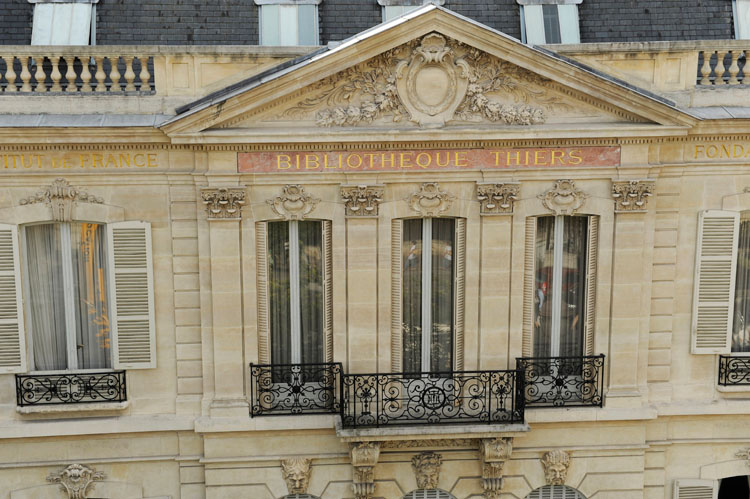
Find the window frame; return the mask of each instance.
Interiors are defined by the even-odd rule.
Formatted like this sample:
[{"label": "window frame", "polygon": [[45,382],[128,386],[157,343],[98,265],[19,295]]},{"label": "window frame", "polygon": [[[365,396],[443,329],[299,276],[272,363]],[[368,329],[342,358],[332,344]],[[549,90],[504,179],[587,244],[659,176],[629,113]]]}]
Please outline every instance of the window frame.
[{"label": "window frame", "polygon": [[[258,7],[258,27],[259,45],[266,46],[316,46],[320,45],[320,20],[319,5],[323,0],[254,0],[255,5]],[[279,30],[279,44],[274,44],[264,43],[264,27],[263,29],[264,7],[273,6],[279,7],[279,11],[276,20]],[[281,32],[281,7],[294,7],[296,12],[296,43],[292,44],[282,43]],[[309,44],[300,44],[299,16],[299,6],[309,5],[314,7],[315,14],[313,17],[313,23],[312,30],[314,37],[313,43]]]},{"label": "window frame", "polygon": [[[96,45],[96,5],[100,0],[27,0],[30,4],[34,5],[34,10],[32,22],[32,37],[30,43],[32,45],[55,45],[51,39],[52,35],[50,31],[50,43],[34,43],[34,27],[37,26],[37,7],[50,4],[53,5],[53,10],[51,22],[54,25],[54,4],[87,4],[91,5],[91,11],[88,17],[88,23],[87,30],[88,34],[86,43],[64,43],[58,45],[77,45],[82,46],[87,45],[92,46]],[[74,26],[70,25],[67,30],[68,32],[68,41],[70,40],[71,34],[74,30]]]},{"label": "window frame", "polygon": [[[519,5],[520,16],[521,42],[533,45],[558,44],[574,44],[581,43],[580,30],[580,19],[578,6],[584,0],[516,0]],[[557,20],[561,41],[557,42],[548,41],[546,32],[544,15],[542,11],[545,6],[555,6],[557,10]],[[538,17],[541,22],[540,28],[536,30],[529,30],[529,24],[532,17]],[[540,30],[544,39],[543,43],[538,37]],[[530,32],[534,33],[532,41],[528,41]],[[567,7],[562,11],[560,7]],[[571,22],[575,17],[575,23]]]},{"label": "window frame", "polygon": [[[411,11],[426,5],[433,4],[441,6],[444,4],[445,0],[377,0],[379,5],[381,6],[381,22],[386,23],[406,14]],[[403,9],[400,14],[388,18],[386,14],[388,7],[399,7]],[[411,7],[407,10],[402,8]]]},{"label": "window frame", "polygon": [[[740,40],[743,39],[750,39],[750,0],[732,0],[733,21],[734,33],[734,39]],[[745,17],[746,15],[747,24],[743,26],[742,19],[740,15],[740,11],[744,11]],[[742,8],[738,5],[738,1],[745,5]]]}]

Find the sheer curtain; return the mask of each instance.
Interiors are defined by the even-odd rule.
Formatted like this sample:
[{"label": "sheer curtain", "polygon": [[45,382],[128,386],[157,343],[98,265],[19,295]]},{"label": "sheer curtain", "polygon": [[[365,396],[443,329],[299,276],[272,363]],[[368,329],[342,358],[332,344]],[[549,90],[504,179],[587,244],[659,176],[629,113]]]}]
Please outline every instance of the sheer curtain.
[{"label": "sheer curtain", "polygon": [[750,352],[750,324],[747,323],[750,318],[750,219],[743,219],[740,222],[740,228],[737,261],[735,296],[732,343],[732,352]]},{"label": "sheer curtain", "polygon": [[301,340],[301,363],[321,363],[325,361],[324,346],[324,286],[322,244],[322,222],[316,221],[298,222],[299,232],[299,272],[301,328],[300,334]]},{"label": "sheer curtain", "polygon": [[432,321],[432,329],[430,351],[430,370],[443,372],[452,371],[454,296],[454,268],[453,253],[455,233],[455,221],[451,219],[442,219],[434,218],[432,222]]},{"label": "sheer curtain", "polygon": [[44,224],[25,227],[25,234],[29,298],[28,309],[31,320],[34,370],[61,370],[67,368],[66,318],[65,313],[64,295],[73,291],[65,286],[63,279],[63,267],[61,251],[62,245],[61,224]]},{"label": "sheer curtain", "polygon": [[535,242],[535,274],[534,315],[534,349],[533,356],[538,357],[550,357],[552,345],[552,317],[553,313],[552,300],[554,292],[553,280],[555,217],[537,217],[537,228]]},{"label": "sheer curtain", "polygon": [[403,221],[402,262],[402,316],[403,338],[403,368],[405,372],[421,372],[422,331],[422,219],[409,219]]},{"label": "sheer curtain", "polygon": [[588,217],[564,217],[563,239],[561,304],[560,341],[559,355],[566,357],[579,357],[583,355],[583,346],[585,307],[588,234]]},{"label": "sheer curtain", "polygon": [[288,222],[270,222],[267,224],[268,230],[268,280],[269,314],[272,360],[272,364],[288,364],[292,362],[291,355],[290,291],[289,256],[289,237]]}]

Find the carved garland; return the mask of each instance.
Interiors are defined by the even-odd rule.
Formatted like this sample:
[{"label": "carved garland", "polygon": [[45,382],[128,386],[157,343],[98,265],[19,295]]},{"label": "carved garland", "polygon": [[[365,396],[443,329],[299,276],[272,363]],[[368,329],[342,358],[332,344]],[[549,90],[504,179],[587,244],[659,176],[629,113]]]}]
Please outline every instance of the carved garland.
[{"label": "carved garland", "polygon": [[64,178],[58,178],[53,181],[51,185],[46,187],[32,196],[22,199],[19,204],[24,205],[38,203],[44,203],[51,208],[52,216],[52,220],[59,222],[70,222],[73,218],[73,211],[74,203],[79,202],[102,204],[104,199],[89,194],[74,187]]},{"label": "carved garland", "polygon": [[320,199],[314,197],[307,193],[302,185],[296,184],[287,184],[282,189],[282,194],[266,201],[271,207],[274,212],[281,218],[288,220],[304,220],[315,208]]},{"label": "carved garland", "polygon": [[237,220],[241,219],[241,209],[245,202],[246,193],[244,188],[240,187],[224,187],[220,188],[205,188],[201,189],[201,198],[206,206],[207,218],[210,220]]},{"label": "carved garland", "polygon": [[615,212],[645,212],[648,197],[652,197],[655,185],[655,181],[646,179],[645,180],[613,181],[612,186],[612,195],[615,201]]},{"label": "carved garland", "polygon": [[412,193],[409,198],[408,203],[411,209],[423,217],[436,217],[449,210],[455,198],[453,194],[441,190],[438,182],[428,182],[422,184],[419,190]]},{"label": "carved garland", "polygon": [[67,495],[68,499],[85,499],[87,495],[94,487],[94,482],[103,480],[107,477],[104,473],[80,464],[72,464],[60,471],[51,473],[47,478],[47,481],[60,484],[62,489]]},{"label": "carved garland", "polygon": [[553,187],[538,196],[541,200],[544,207],[556,215],[574,215],[584,204],[589,195],[577,188],[573,180],[557,180]]},{"label": "carved garland", "polygon": [[380,204],[384,194],[384,187],[381,185],[343,185],[341,188],[341,195],[345,205],[345,214],[349,217],[359,217],[378,216]]},{"label": "carved garland", "polygon": [[520,184],[516,183],[477,183],[477,198],[480,203],[480,214],[484,215],[513,214],[514,202],[517,201],[520,189]]}]

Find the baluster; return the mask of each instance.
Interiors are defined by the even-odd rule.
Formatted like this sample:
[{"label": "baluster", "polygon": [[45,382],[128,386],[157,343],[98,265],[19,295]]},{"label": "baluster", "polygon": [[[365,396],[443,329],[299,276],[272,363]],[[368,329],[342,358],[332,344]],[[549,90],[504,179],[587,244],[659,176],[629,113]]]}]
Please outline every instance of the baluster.
[{"label": "baluster", "polygon": [[22,83],[21,92],[31,92],[32,88],[30,82],[31,78],[31,74],[29,70],[30,58],[25,56],[24,58],[19,58],[22,67],[21,78]]},{"label": "baluster", "polygon": [[83,92],[91,92],[92,90],[91,84],[90,84],[92,76],[89,68],[90,58],[88,57],[79,57],[82,66],[81,75],[82,85],[80,91]]},{"label": "baluster", "polygon": [[65,59],[67,64],[67,68],[66,72],[65,77],[67,81],[67,85],[65,90],[68,92],[77,92],[76,83],[76,75],[74,67],[75,61],[75,56],[70,56]]},{"label": "baluster", "polygon": [[711,72],[710,61],[712,52],[702,51],[703,57],[703,64],[700,70],[701,76],[700,85],[711,85],[710,76]]},{"label": "baluster", "polygon": [[36,61],[37,68],[34,75],[37,83],[34,91],[39,92],[47,92],[46,81],[46,75],[43,68],[44,62],[44,57],[39,57]]},{"label": "baluster", "polygon": [[748,74],[748,71],[750,71],[750,66],[747,65],[748,61],[748,56],[750,55],[750,51],[740,51],[738,55],[738,66],[739,64],[739,59],[742,58],[744,59],[744,64],[742,70],[742,75],[738,77],[738,81],[742,84],[746,84],[750,83],[750,78],[747,78]]},{"label": "baluster", "polygon": [[96,92],[106,92],[106,87],[105,83],[106,75],[104,71],[103,66],[104,57],[102,56],[94,57],[96,64],[95,78],[97,81]]},{"label": "baluster", "polygon": [[127,57],[123,56],[123,60],[125,61],[126,69],[124,76],[127,83],[124,91],[135,91],[136,89],[134,84],[135,74],[133,68],[134,61],[135,57],[131,56]]},{"label": "baluster", "polygon": [[141,70],[139,76],[141,82],[140,91],[150,91],[151,87],[150,83],[151,75],[148,69],[149,56],[139,57],[141,65]]},{"label": "baluster", "polygon": [[60,83],[62,76],[61,72],[59,70],[59,64],[62,57],[53,55],[49,57],[52,67],[50,76],[52,81],[52,85],[49,91],[56,92],[61,92],[62,90]]},{"label": "baluster", "polygon": [[739,84],[739,80],[737,78],[739,71],[739,67],[737,61],[738,56],[737,51],[729,51],[731,59],[731,64],[728,70],[729,72],[729,78],[728,85],[735,85]]},{"label": "baluster", "polygon": [[721,51],[717,51],[717,60],[716,65],[714,70],[715,74],[714,85],[724,85],[725,83],[723,77],[724,73],[726,69],[724,65],[724,60],[725,52]]},{"label": "baluster", "polygon": [[7,67],[5,77],[8,83],[6,90],[6,92],[16,92],[17,90],[15,82],[17,76],[14,70],[14,61],[15,57],[13,55],[3,56]]},{"label": "baluster", "polygon": [[119,60],[119,56],[110,56],[108,58],[111,64],[110,77],[112,84],[110,88],[110,92],[121,91],[120,82],[121,75],[118,69]]}]

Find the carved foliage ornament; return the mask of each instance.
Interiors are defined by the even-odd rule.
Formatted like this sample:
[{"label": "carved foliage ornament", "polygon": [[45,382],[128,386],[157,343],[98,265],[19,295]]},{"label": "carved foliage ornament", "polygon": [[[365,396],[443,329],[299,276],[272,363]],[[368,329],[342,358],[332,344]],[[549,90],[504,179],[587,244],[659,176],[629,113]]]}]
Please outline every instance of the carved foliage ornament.
[{"label": "carved foliage ornament", "polygon": [[548,485],[563,485],[567,478],[567,474],[570,463],[570,455],[568,452],[560,450],[554,450],[546,453],[542,456],[541,461],[545,474],[545,478]]},{"label": "carved foliage ornament", "polygon": [[47,477],[47,481],[54,483],[60,483],[61,487],[67,494],[69,499],[85,499],[89,491],[93,489],[95,481],[100,481],[106,478],[105,474],[83,465],[77,464],[72,464],[61,471],[51,474]]},{"label": "carved foliage ornament", "polygon": [[513,212],[514,202],[518,200],[520,185],[517,183],[477,183],[477,197],[480,202],[480,211],[481,215],[512,214]]},{"label": "carved foliage ornament", "polygon": [[377,216],[379,211],[379,206],[382,201],[384,190],[384,186],[351,185],[341,186],[341,194],[344,201],[346,216],[354,217]]},{"label": "carved foliage ornament", "polygon": [[737,452],[735,455],[736,457],[745,459],[746,460],[746,464],[749,468],[750,466],[750,448],[746,448]]},{"label": "carved foliage ornament", "polygon": [[72,220],[72,215],[73,207],[75,202],[82,202],[99,204],[103,203],[103,199],[89,194],[69,184],[67,180],[63,178],[56,178],[50,186],[45,187],[34,195],[21,200],[19,204],[24,205],[38,203],[44,203],[51,208],[53,220],[59,222],[68,222]]},{"label": "carved foliage ornament", "polygon": [[320,200],[311,196],[310,194],[306,193],[304,187],[298,184],[288,184],[283,187],[281,195],[267,201],[274,212],[280,217],[289,220],[302,220],[313,211]]},{"label": "carved foliage ornament", "polygon": [[652,196],[655,184],[654,180],[632,180],[628,181],[613,181],[612,186],[612,195],[615,201],[615,212],[641,212],[646,211],[647,198]]},{"label": "carved foliage ornament", "polygon": [[409,197],[408,202],[410,208],[418,213],[423,217],[434,217],[439,216],[450,208],[456,197],[451,194],[441,190],[438,182],[428,182],[422,184],[419,190],[415,192]]},{"label": "carved foliage ornament", "polygon": [[576,213],[583,205],[589,195],[576,188],[575,183],[571,180],[557,180],[552,188],[546,191],[538,196],[545,208],[557,215],[571,215]]},{"label": "carved foliage ornament", "polygon": [[379,457],[380,449],[379,443],[375,442],[359,442],[352,445],[350,452],[351,460],[353,468],[353,482],[352,486],[355,499],[370,499],[374,493],[375,489],[374,476],[373,468],[377,463]]},{"label": "carved foliage ornament", "polygon": [[482,484],[484,491],[484,497],[487,499],[498,499],[503,486],[503,470],[505,462],[510,458],[512,451],[512,438],[496,438],[492,439],[482,439],[480,445],[480,452],[482,459]]},{"label": "carved foliage ornament", "polygon": [[289,458],[281,461],[282,475],[286,483],[289,494],[306,494],[312,470],[310,459],[298,458]]},{"label": "carved foliage ornament", "polygon": [[433,489],[437,488],[439,480],[440,470],[442,463],[442,455],[431,452],[423,452],[412,457],[412,467],[415,473],[418,489]]},{"label": "carved foliage ornament", "polygon": [[237,220],[241,218],[241,209],[245,202],[245,189],[240,187],[232,187],[228,188],[207,188],[201,189],[201,196],[203,201],[206,206],[207,215],[209,220]]}]

